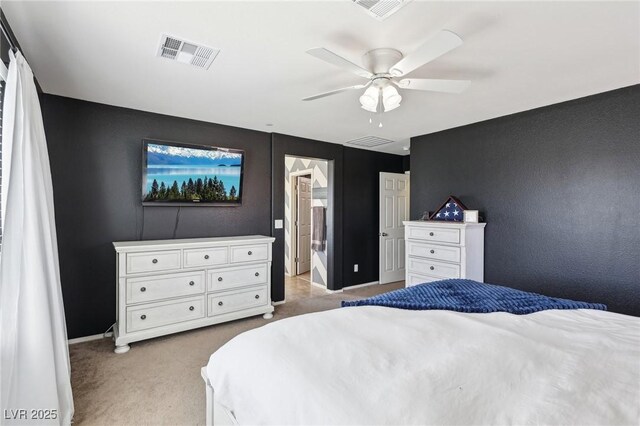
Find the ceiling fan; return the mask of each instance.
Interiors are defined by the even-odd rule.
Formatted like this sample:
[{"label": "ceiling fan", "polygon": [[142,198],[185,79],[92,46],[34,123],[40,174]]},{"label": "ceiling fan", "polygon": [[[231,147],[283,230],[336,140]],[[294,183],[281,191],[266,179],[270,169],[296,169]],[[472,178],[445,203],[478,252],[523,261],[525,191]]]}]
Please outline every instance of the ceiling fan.
[{"label": "ceiling fan", "polygon": [[404,89],[430,91],[450,93],[462,93],[472,82],[465,80],[400,78],[419,68],[461,45],[463,41],[458,35],[448,30],[442,30],[411,54],[405,57],[398,50],[390,48],[382,48],[369,51],[363,57],[364,68],[324,48],[314,48],[307,51],[308,54],[369,80],[367,83],[342,88],[304,98],[303,101],[309,101],[333,95],[350,90],[366,89],[363,95],[359,98],[362,108],[371,112],[387,112],[399,107],[402,97],[398,92],[397,88]]}]

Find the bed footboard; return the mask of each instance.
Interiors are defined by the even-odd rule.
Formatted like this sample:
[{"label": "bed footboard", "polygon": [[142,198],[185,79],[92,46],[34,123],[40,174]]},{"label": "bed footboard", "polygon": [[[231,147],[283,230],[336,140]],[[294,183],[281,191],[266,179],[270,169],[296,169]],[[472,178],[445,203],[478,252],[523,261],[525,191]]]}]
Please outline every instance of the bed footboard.
[{"label": "bed footboard", "polygon": [[206,367],[201,367],[201,375],[205,383],[206,399],[206,426],[232,426],[239,424],[231,412],[224,407],[218,404],[214,400],[214,391],[206,372]]}]

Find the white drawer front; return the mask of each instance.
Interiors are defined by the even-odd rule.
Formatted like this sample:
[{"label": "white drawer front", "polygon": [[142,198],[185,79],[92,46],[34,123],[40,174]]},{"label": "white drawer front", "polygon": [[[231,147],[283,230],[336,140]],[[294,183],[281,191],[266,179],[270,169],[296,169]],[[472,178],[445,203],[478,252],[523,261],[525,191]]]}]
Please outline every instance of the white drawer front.
[{"label": "white drawer front", "polygon": [[214,247],[216,248],[196,249],[185,249],[183,254],[184,260],[184,268],[224,264],[228,262],[228,251],[227,247]]},{"label": "white drawer front", "polygon": [[266,286],[261,286],[254,289],[248,289],[244,291],[233,293],[211,294],[209,296],[208,315],[213,316],[220,315],[232,312],[266,305],[268,304],[267,295],[267,290]]},{"label": "white drawer front", "polygon": [[442,279],[451,278],[460,278],[460,266],[455,264],[450,264],[429,260],[409,257],[409,266],[408,264],[409,273],[424,274]]},{"label": "white drawer front", "polygon": [[407,287],[425,283],[436,281],[441,279],[442,278],[431,277],[424,275],[417,274],[413,273],[409,273],[407,277],[407,280],[405,286]]},{"label": "white drawer front", "polygon": [[460,243],[460,229],[452,229],[432,227],[409,227],[409,234],[408,239],[420,239],[428,241],[432,241],[456,244]]},{"label": "white drawer front", "polygon": [[127,308],[127,332],[134,332],[176,323],[204,318],[205,316],[205,295],[199,297],[184,299],[178,301],[164,302],[153,304],[136,306]]},{"label": "white drawer front", "polygon": [[458,247],[447,246],[413,241],[408,241],[408,256],[416,256],[451,262],[460,262],[461,258],[461,249]]},{"label": "white drawer front", "polygon": [[269,244],[256,244],[254,245],[233,246],[230,248],[231,252],[231,263],[244,262],[266,260],[268,259],[268,252]]},{"label": "white drawer front", "polygon": [[208,291],[216,291],[245,286],[259,284],[267,282],[268,275],[267,264],[262,264],[252,265],[240,268],[232,268],[209,271]]},{"label": "white drawer front", "polygon": [[151,277],[131,278],[127,279],[127,294],[126,298],[128,304],[153,301],[158,300],[204,293],[205,287],[205,271],[197,271],[195,272],[160,275]]},{"label": "white drawer front", "polygon": [[166,251],[161,251],[138,253],[131,253],[127,254],[127,264],[126,269],[128,274],[169,270],[181,268],[180,255],[180,250],[170,250]]}]

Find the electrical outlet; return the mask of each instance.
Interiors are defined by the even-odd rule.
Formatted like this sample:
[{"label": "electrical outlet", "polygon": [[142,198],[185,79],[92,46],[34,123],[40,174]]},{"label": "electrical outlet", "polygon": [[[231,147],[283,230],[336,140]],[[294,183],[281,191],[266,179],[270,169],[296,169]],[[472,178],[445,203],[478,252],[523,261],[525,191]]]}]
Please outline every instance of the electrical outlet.
[{"label": "electrical outlet", "polygon": [[359,267],[358,264],[354,264],[354,272],[358,272]]}]

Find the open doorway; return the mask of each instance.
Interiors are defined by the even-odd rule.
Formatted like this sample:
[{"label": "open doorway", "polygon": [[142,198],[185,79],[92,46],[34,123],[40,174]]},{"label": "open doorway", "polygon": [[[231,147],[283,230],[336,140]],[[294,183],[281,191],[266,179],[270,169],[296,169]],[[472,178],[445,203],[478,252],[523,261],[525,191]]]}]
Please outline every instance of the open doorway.
[{"label": "open doorway", "polygon": [[298,157],[286,156],[285,161],[285,300],[289,301],[326,294],[327,272],[326,217],[328,186],[328,161]]}]

